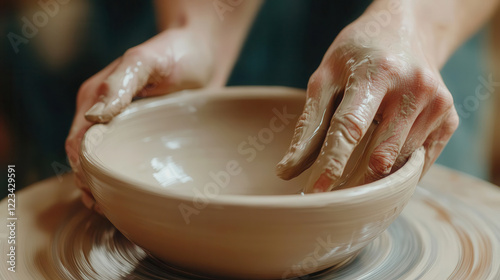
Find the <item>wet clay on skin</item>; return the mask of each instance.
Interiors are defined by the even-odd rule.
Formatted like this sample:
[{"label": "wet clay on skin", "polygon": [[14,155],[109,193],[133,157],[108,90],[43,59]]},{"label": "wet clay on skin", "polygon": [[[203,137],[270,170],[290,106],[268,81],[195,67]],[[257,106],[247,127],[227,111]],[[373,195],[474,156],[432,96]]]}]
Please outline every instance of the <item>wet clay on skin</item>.
[{"label": "wet clay on skin", "polygon": [[95,104],[85,113],[85,117],[88,121],[100,123],[109,122],[116,115],[126,108],[135,96],[152,96],[189,88],[198,87],[206,83],[211,75],[211,71],[207,71],[213,64],[213,57],[208,54],[210,48],[203,45],[207,43],[196,41],[193,37],[180,32],[170,32],[159,37],[155,37],[143,45],[142,49],[147,48],[149,52],[145,54],[132,49],[116,60],[117,64],[110,75],[106,79],[97,90],[98,96]]},{"label": "wet clay on skin", "polygon": [[[337,77],[338,84],[325,84],[325,80],[331,82],[330,74],[323,74],[328,78],[316,81],[314,74],[309,83],[308,98],[302,114],[297,125],[290,149],[277,167],[277,175],[284,179],[290,179],[299,174],[314,162],[310,179],[304,192],[325,192],[346,183],[341,180],[342,174],[346,173],[344,180],[350,172],[343,172],[350,158],[353,163],[359,161],[351,156],[349,151],[354,152],[357,143],[351,136],[352,131],[347,131],[338,125],[339,121],[343,114],[348,112],[356,118],[370,120],[369,115],[375,108],[378,91],[373,89],[371,82],[365,83],[365,79],[371,81],[373,75],[378,74],[378,69],[369,56],[359,61],[351,60],[347,62],[350,75]],[[370,124],[366,123],[363,128],[368,130]],[[299,165],[296,163],[302,163],[307,159],[306,163]],[[360,77],[360,73],[364,73],[364,77]],[[345,88],[339,85],[345,83]],[[352,112],[351,107],[357,109]],[[364,150],[364,146],[357,149]],[[370,138],[369,134],[364,138]],[[366,134],[365,130],[360,132]]]},{"label": "wet clay on skin", "polygon": [[[334,189],[350,187],[381,178],[370,178],[373,172],[369,166],[370,157],[374,150],[380,145],[398,133],[403,133],[400,123],[404,123],[408,127],[412,127],[410,122],[412,113],[416,110],[415,97],[411,92],[402,94],[397,114],[391,118],[391,122],[384,124],[388,127],[382,127],[376,131],[375,130],[379,121],[374,120],[366,131],[347,131],[343,126],[335,126],[342,121],[344,112],[340,112],[338,108],[344,103],[351,104],[357,104],[354,111],[349,111],[350,116],[363,120],[370,120],[369,113],[377,110],[376,94],[380,95],[373,84],[360,82],[364,79],[371,81],[373,75],[377,74],[377,69],[369,57],[358,63],[350,66],[351,74],[347,80],[346,95],[340,96],[331,88],[320,90],[319,96],[309,96],[302,115],[299,119],[290,148],[287,153],[277,166],[277,175],[284,179],[293,178],[312,165],[310,178],[304,190],[305,193],[316,192],[325,192]],[[360,142],[356,143],[352,133],[365,133]],[[404,163],[405,157],[398,157],[398,162],[394,166],[394,171]],[[364,68],[365,77],[358,77],[359,68]],[[412,139],[408,139],[411,147],[420,146],[412,143]],[[389,174],[391,170],[385,170],[385,175]],[[330,101],[318,102],[317,99]],[[334,116],[333,109],[337,109]],[[368,124],[361,124],[362,128]],[[406,141],[403,137],[400,141]],[[395,123],[399,123],[396,128]],[[352,154],[347,153],[352,150]]]}]

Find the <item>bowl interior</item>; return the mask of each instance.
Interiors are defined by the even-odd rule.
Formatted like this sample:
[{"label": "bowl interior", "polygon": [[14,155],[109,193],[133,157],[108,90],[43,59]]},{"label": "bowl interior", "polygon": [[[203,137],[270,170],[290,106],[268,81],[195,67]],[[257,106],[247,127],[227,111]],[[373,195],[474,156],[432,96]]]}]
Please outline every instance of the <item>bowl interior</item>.
[{"label": "bowl interior", "polygon": [[140,182],[137,187],[146,188],[162,188],[189,195],[205,187],[216,188],[220,194],[259,195],[295,194],[300,193],[308,177],[308,171],[292,181],[281,180],[274,173],[276,164],[286,152],[292,136],[296,120],[302,111],[305,98],[304,92],[297,90],[289,90],[284,95],[282,91],[268,90],[247,93],[236,90],[216,95],[200,93],[182,93],[155,99],[138,101],[109,124],[91,128],[94,134],[100,133],[98,144],[94,146],[92,151],[102,167],[127,181]]}]

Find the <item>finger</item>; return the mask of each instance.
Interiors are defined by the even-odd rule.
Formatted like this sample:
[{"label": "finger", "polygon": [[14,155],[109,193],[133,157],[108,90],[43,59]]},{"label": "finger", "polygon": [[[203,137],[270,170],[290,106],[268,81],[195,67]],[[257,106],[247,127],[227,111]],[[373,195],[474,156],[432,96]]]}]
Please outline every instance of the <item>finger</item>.
[{"label": "finger", "polygon": [[84,191],[83,190],[81,198],[82,202],[86,208],[91,209],[93,209],[95,204],[95,199],[88,193]]},{"label": "finger", "polygon": [[451,94],[442,87],[437,91],[441,91],[429,103],[416,120],[402,149],[391,171],[393,172],[405,164],[407,160],[414,150],[423,145],[426,150],[426,157],[423,175],[437,158],[446,144],[449,140],[458,126],[459,120],[455,109],[453,105],[453,100]]},{"label": "finger", "polygon": [[297,122],[290,146],[285,156],[278,164],[276,168],[277,175],[283,179],[288,180],[297,176],[305,170],[310,167],[318,155],[327,132],[332,115],[339,101],[335,104],[336,100],[340,100],[339,96],[341,91],[340,87],[330,86],[326,86],[322,83],[324,79],[316,73],[312,75],[307,88],[307,97],[303,112]]},{"label": "finger", "polygon": [[[426,112],[422,112],[416,119],[408,134],[408,135],[391,169],[391,173],[396,171],[404,165],[415,150],[422,146],[425,141],[431,132],[439,126],[441,122],[437,120],[433,120],[429,119],[429,114]],[[439,122],[439,124],[435,123]]]},{"label": "finger", "polygon": [[[388,94],[383,103],[383,107],[388,108],[383,111],[382,121],[372,136],[372,141],[365,154],[370,156],[368,158],[367,166],[359,169],[365,172],[360,178],[364,178],[361,183],[369,183],[380,179],[390,174],[415,122],[423,109],[423,104],[418,104],[414,95],[410,92],[403,94],[395,93]],[[421,143],[417,143],[413,148],[415,149],[421,146]],[[410,143],[416,142],[409,139]]]},{"label": "finger", "polygon": [[172,66],[170,59],[171,55],[156,56],[149,52],[145,46],[138,46],[127,51],[123,56],[120,63],[117,67],[106,79],[100,86],[100,100],[86,112],[85,116],[88,121],[95,122],[108,122],[130,104],[134,96],[141,92],[144,94],[143,89],[148,85],[154,87],[155,84],[160,84],[163,79],[170,74]]},{"label": "finger", "polygon": [[103,215],[103,213],[100,207],[96,201],[87,185],[86,186],[83,179],[82,181],[82,176],[81,172],[80,174],[75,173],[75,180],[77,187],[78,187],[82,190],[82,194],[81,198],[82,202],[86,208],[87,208],[98,213],[98,214]]},{"label": "finger", "polygon": [[[458,124],[458,116],[456,122],[453,120],[448,120],[444,123],[443,123],[430,133],[424,131],[416,135],[427,135],[425,136],[417,136],[406,142],[396,160],[391,172],[392,173],[401,168],[406,163],[413,152],[422,145],[424,147],[426,152],[424,165],[421,176],[422,178],[428,170],[437,159],[450,139]],[[413,132],[409,133],[413,135]]]},{"label": "finger", "polygon": [[343,99],[333,117],[324,143],[322,149],[318,158],[312,167],[312,172],[308,183],[305,192],[322,192],[330,190],[340,183],[338,179],[341,177],[348,160],[354,149],[363,138],[372,122],[386,92],[386,85],[374,83],[370,76],[371,69],[365,69],[367,72],[359,71],[349,78]]},{"label": "finger", "polygon": [[86,120],[83,113],[88,110],[96,101],[98,97],[97,89],[104,79],[115,69],[120,60],[116,60],[99,72],[87,80],[80,88],[77,97],[76,111],[71,128],[65,143],[65,148],[71,166],[77,177],[81,173],[79,169],[79,159],[80,145],[84,134],[92,124],[92,123]]},{"label": "finger", "polygon": [[92,194],[84,182],[79,160],[79,155],[81,142],[84,134],[92,124],[85,119],[83,113],[94,104],[97,97],[96,91],[98,86],[114,69],[118,65],[118,60],[116,60],[99,72],[87,80],[81,87],[78,93],[75,116],[68,136],[65,143],[66,152],[71,166],[73,170],[77,187],[83,190],[83,195],[82,200],[88,208],[90,202],[93,200]]},{"label": "finger", "polygon": [[82,202],[86,208],[95,212],[101,215],[103,215],[102,209],[100,207],[95,200],[92,195],[84,191],[83,190],[81,198]]},{"label": "finger", "polygon": [[459,118],[457,113],[454,108],[453,108],[446,117],[442,125],[432,132],[424,143],[423,145],[426,150],[426,156],[422,176],[426,173],[431,166],[436,160],[458,127],[459,123]]}]

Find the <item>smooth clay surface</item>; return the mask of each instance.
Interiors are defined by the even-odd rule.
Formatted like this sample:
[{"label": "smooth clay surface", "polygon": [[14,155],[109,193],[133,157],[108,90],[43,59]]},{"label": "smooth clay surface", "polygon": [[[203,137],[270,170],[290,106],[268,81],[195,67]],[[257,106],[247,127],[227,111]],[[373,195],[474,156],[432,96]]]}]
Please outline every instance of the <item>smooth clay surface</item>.
[{"label": "smooth clay surface", "polygon": [[[414,280],[448,279],[452,280],[473,279],[495,280],[500,278],[500,188],[474,178],[435,165],[427,173],[407,207],[390,227],[361,251],[349,265],[337,270],[329,269],[302,279],[359,279],[382,280],[393,279]],[[11,280],[38,280],[105,279],[112,280],[129,279],[144,280],[159,279],[178,280],[207,279],[165,264],[147,254],[144,250],[130,242],[106,220],[86,209],[79,200],[80,191],[73,185],[73,178],[70,174],[59,178],[53,178],[29,187],[15,194],[17,199],[16,272],[9,272],[5,253],[0,258],[0,279]],[[8,227],[0,227],[0,251],[7,252],[12,245],[7,243]],[[0,211],[0,219],[7,220],[8,211]],[[8,201],[4,199],[0,204],[0,209],[6,209]]]},{"label": "smooth clay surface", "polygon": [[[308,174],[288,183],[274,175],[275,166],[280,156],[284,155],[292,135],[295,122],[303,106],[303,91],[265,88],[264,89],[235,89],[222,92],[183,92],[169,96],[143,100],[134,104],[108,125],[97,125],[91,128],[86,135],[87,146],[102,168],[125,180],[135,182],[138,187],[169,192],[191,196],[196,193],[196,189],[201,192],[206,188],[219,194],[257,195],[298,194],[304,186]],[[207,186],[213,182],[220,187]]]},{"label": "smooth clay surface", "polygon": [[300,195],[308,175],[288,182],[278,179],[274,173],[275,165],[285,152],[294,128],[294,124],[304,105],[305,95],[303,91],[284,88],[242,87],[202,91],[183,92],[170,96],[136,102],[109,124],[93,126],[86,134],[82,147],[81,163],[92,192],[107,218],[129,239],[170,265],[200,274],[219,277],[251,279],[276,279],[311,273],[349,262],[367,245],[382,233],[397,217],[411,197],[420,175],[424,159],[424,150],[418,149],[405,165],[394,174],[368,185],[326,193]]}]

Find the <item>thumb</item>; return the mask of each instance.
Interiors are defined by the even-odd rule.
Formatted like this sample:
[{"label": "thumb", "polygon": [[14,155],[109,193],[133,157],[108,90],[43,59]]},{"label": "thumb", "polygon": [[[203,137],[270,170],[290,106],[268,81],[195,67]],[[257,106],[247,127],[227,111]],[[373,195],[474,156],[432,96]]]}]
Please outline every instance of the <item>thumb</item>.
[{"label": "thumb", "polygon": [[170,73],[171,63],[169,56],[155,57],[145,47],[136,47],[127,51],[123,56],[121,62],[117,67],[103,82],[98,89],[99,98],[97,103],[86,112],[85,117],[88,121],[101,123],[109,121],[131,103],[132,99],[148,85],[152,83],[157,84]]}]

